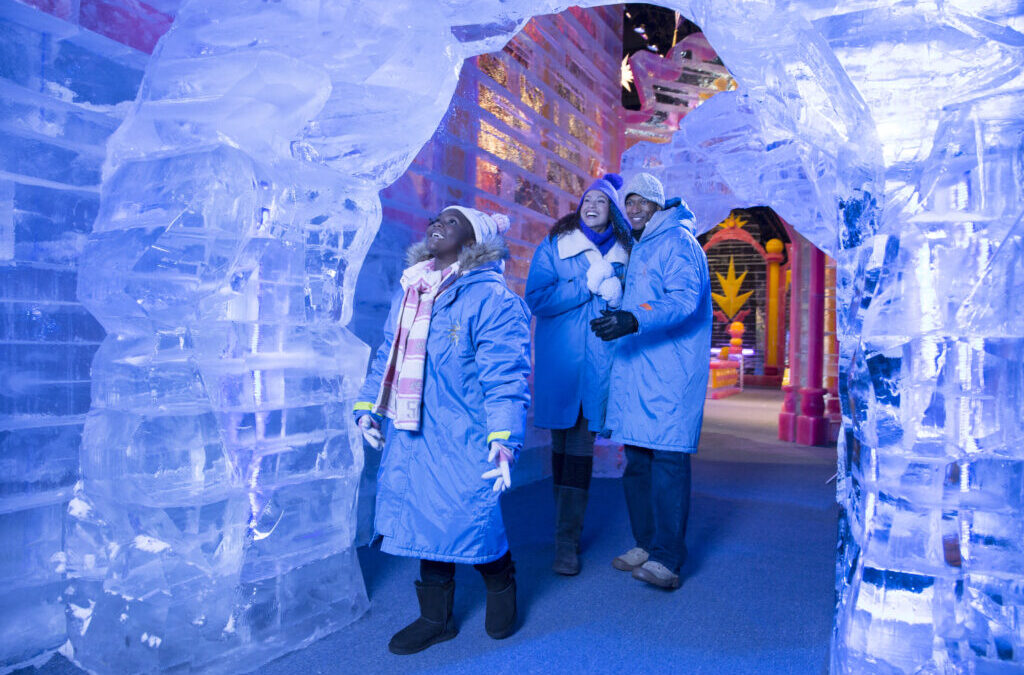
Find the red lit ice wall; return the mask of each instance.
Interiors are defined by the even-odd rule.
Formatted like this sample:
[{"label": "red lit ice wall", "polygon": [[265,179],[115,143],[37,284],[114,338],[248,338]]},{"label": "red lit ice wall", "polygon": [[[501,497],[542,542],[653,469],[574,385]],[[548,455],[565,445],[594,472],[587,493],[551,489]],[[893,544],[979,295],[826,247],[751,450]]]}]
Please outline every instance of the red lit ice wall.
[{"label": "red lit ice wall", "polygon": [[177,2],[165,2],[163,11],[149,4],[135,0],[19,0],[24,4],[44,12],[147,54],[151,53],[160,37],[168,30],[173,20],[173,11]]},{"label": "red lit ice wall", "polygon": [[441,127],[416,158],[408,171],[382,194],[385,223],[405,225],[412,233],[421,232],[429,215],[449,204],[458,203],[508,214],[513,224],[509,236],[513,257],[508,267],[509,282],[521,293],[532,252],[556,218],[574,209],[582,191],[594,177],[618,168],[623,138],[620,120],[619,67],[621,56],[622,6],[583,10],[574,8],[560,14],[533,18],[502,52],[480,56],[465,63],[457,92]]}]

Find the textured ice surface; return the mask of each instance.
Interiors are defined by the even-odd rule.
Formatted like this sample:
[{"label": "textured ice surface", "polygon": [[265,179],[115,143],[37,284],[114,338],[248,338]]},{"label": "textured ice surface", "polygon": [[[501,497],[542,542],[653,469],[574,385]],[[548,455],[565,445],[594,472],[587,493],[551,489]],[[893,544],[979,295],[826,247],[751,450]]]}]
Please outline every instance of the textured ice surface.
[{"label": "textured ice surface", "polygon": [[[768,203],[807,237],[837,258],[843,434],[840,439],[838,496],[842,515],[836,578],[838,599],[832,670],[851,673],[1018,672],[1024,668],[1024,305],[1021,267],[1024,263],[1024,145],[1023,36],[1019,33],[1024,7],[1014,2],[795,2],[788,6],[812,22],[794,21],[788,29],[769,21],[738,50],[717,24],[702,24],[714,47],[739,80],[741,90],[718,95],[686,117],[670,145],[633,147],[623,169],[653,169],[688,200],[708,228],[734,207]],[[766,56],[762,64],[742,57],[751,45]],[[778,78],[777,64],[793,78]]]},{"label": "textured ice surface", "polygon": [[[462,58],[497,49],[533,15],[565,9],[552,1],[355,2],[191,0],[153,54],[137,102],[108,146],[100,212],[81,260],[80,298],[109,332],[93,365],[92,402],[82,444],[81,477],[67,510],[63,550],[47,573],[28,578],[31,603],[63,573],[68,627],[76,661],[96,671],[243,671],[350,621],[366,604],[351,544],[361,449],[350,433],[344,405],[362,372],[367,350],[347,333],[354,277],[381,215],[376,192],[402,172],[446,111]],[[1015,0],[694,1],[664,3],[698,23],[741,86],[688,114],[672,145],[634,149],[626,165],[657,170],[709,227],[733,206],[768,204],[838,260],[844,432],[839,447],[841,521],[833,670],[859,673],[1014,672],[1024,664],[1024,326],[1020,275],[1022,244],[1022,10]],[[36,511],[22,502],[0,528],[39,545],[7,569],[45,570],[35,551],[52,551],[56,500]],[[96,168],[68,161],[68,153],[8,152],[46,181],[94,185]],[[0,222],[0,256],[12,248]]]},{"label": "textured ice surface", "polygon": [[[406,110],[423,75],[388,66],[388,58],[456,80],[457,62],[426,47],[436,27],[404,41],[392,31],[386,50],[360,38],[379,17],[370,9],[313,3],[194,2],[184,5],[150,61],[137,102],[108,145],[100,211],[82,258],[78,296],[108,332],[93,364],[92,404],[82,441],[82,477],[71,503],[66,546],[68,631],[76,662],[94,671],[243,671],[350,622],[365,610],[366,598],[354,550],[356,489],[362,465],[362,445],[348,414],[369,350],[347,331],[354,280],[381,213],[377,194],[409,157],[371,139],[376,129],[399,125],[414,135],[418,116]],[[434,79],[418,94],[423,108],[444,97],[445,84]],[[417,137],[421,143],[437,122],[429,116]]]},{"label": "textured ice surface", "polygon": [[0,546],[0,672],[49,657],[66,640],[63,567],[63,530],[68,502],[78,477],[80,438],[89,403],[89,368],[104,331],[75,298],[77,257],[98,210],[100,173],[106,139],[118,125],[118,105],[133,99],[142,76],[145,56],[12,0],[0,0]]}]

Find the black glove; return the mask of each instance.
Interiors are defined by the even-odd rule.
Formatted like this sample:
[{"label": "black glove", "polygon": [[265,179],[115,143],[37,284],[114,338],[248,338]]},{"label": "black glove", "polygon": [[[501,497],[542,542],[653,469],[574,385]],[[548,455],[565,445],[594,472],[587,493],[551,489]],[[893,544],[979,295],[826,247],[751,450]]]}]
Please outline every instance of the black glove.
[{"label": "black glove", "polygon": [[593,332],[604,341],[611,341],[630,334],[637,332],[639,328],[637,320],[632,313],[622,310],[602,310],[602,317],[591,321],[590,325]]}]

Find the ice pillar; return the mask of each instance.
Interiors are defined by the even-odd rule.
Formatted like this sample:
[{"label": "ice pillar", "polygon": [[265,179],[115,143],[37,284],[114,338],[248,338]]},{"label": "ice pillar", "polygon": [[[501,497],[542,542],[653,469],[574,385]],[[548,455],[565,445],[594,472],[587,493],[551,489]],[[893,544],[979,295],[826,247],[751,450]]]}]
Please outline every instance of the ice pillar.
[{"label": "ice pillar", "polygon": [[789,380],[782,388],[785,393],[783,408],[779,415],[778,439],[791,442],[795,441],[800,401],[799,397],[802,370],[800,349],[801,341],[801,328],[803,320],[802,301],[804,260],[803,239],[794,239],[789,248],[789,338],[787,348],[788,352]]},{"label": "ice pillar", "polygon": [[800,400],[800,414],[796,420],[796,441],[808,445],[823,445],[827,439],[828,423],[824,416],[825,409],[824,396],[828,391],[822,387],[823,379],[825,324],[825,255],[820,249],[814,248],[810,251],[807,317],[807,338],[805,386],[799,390]]},{"label": "ice pillar", "polygon": [[781,316],[784,313],[779,310],[783,308],[780,286],[781,271],[780,265],[784,258],[783,254],[784,244],[780,239],[771,239],[766,244],[768,271],[768,277],[766,293],[767,309],[765,351],[765,375],[777,376],[781,370],[779,364]]},{"label": "ice pillar", "polygon": [[[368,604],[354,550],[356,490],[362,465],[362,445],[348,411],[365,369],[368,349],[347,330],[355,277],[381,217],[377,191],[397,176],[436,125],[454,86],[462,56],[442,47],[449,26],[435,17],[411,28],[386,25],[377,8],[342,2],[188,1],[152,56],[136,103],[108,145],[100,212],[82,257],[79,296],[108,332],[92,366],[92,399],[81,450],[82,477],[71,503],[66,545],[68,631],[75,661],[100,672],[238,672],[349,624]],[[403,130],[392,143],[377,134],[388,126]]]},{"label": "ice pillar", "polygon": [[1021,267],[1024,262],[1023,199],[1020,177],[1024,92],[1013,91],[947,107],[942,113],[933,153],[922,174],[920,193],[926,208],[900,225],[898,244],[883,241],[874,265],[879,290],[865,315],[861,342],[848,381],[854,428],[847,431],[841,459],[849,471],[845,505],[853,536],[846,553],[848,581],[837,621],[836,669],[843,673],[885,668],[887,672],[917,672],[926,663],[939,672],[1011,672],[1024,666],[1021,614],[1024,607],[1024,331]]},{"label": "ice pillar", "polygon": [[[1024,576],[1024,482],[1024,371],[1024,287],[1019,269],[1024,259],[1021,191],[1024,42],[1019,5],[989,1],[835,3],[821,0],[787,2],[737,5],[759,29],[744,41],[729,14],[692,14],[741,85],[740,92],[719,94],[686,117],[667,148],[632,147],[623,168],[651,168],[681,190],[699,217],[714,223],[731,207],[767,203],[837,263],[839,390],[843,416],[837,489],[841,515],[836,585],[838,601],[832,668],[836,673],[1015,672],[1024,664]],[[776,22],[787,6],[814,20],[815,33],[830,44],[829,54],[789,48],[788,31]],[[798,112],[786,100],[787,76],[796,77],[795,100],[821,104]]]}]

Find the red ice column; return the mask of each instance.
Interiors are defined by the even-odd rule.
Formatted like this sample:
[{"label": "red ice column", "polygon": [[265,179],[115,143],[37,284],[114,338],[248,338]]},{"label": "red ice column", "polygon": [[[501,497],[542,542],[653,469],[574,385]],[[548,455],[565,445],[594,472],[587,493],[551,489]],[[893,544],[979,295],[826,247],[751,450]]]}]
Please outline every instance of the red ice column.
[{"label": "red ice column", "polygon": [[790,299],[790,318],[788,351],[789,383],[781,387],[785,393],[782,412],[779,417],[778,439],[790,442],[796,441],[796,429],[798,394],[800,379],[800,355],[802,264],[801,242],[794,237],[789,247],[790,271],[789,295]]},{"label": "red ice column", "polygon": [[813,247],[810,257],[808,309],[808,330],[807,367],[804,388],[800,389],[800,413],[796,421],[796,442],[807,445],[823,445],[827,443],[829,423],[825,415],[825,395],[827,391],[823,386],[823,377],[825,325],[825,253]]}]

